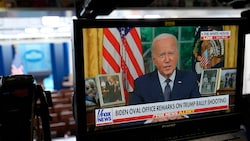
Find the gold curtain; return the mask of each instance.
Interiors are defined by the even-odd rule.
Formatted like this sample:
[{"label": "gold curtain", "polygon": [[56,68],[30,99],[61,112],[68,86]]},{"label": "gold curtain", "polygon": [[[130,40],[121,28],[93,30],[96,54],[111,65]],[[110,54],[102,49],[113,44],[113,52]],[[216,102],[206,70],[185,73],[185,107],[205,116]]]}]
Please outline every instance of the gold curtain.
[{"label": "gold curtain", "polygon": [[102,65],[102,52],[103,34],[103,29],[99,28],[94,28],[90,29],[83,29],[83,34],[84,40],[83,38],[84,44],[84,49],[83,47],[84,55],[84,64],[85,78],[91,77],[95,77],[98,74],[100,74]]},{"label": "gold curtain", "polygon": [[5,0],[0,0],[0,6],[1,8],[5,7]]},{"label": "gold curtain", "polygon": [[236,68],[237,66],[237,58],[238,46],[237,42],[238,44],[238,27],[236,26],[224,26],[224,30],[228,30],[231,31],[231,35],[230,40],[225,40],[225,51],[224,49],[225,53],[225,63],[224,67],[227,68]]}]

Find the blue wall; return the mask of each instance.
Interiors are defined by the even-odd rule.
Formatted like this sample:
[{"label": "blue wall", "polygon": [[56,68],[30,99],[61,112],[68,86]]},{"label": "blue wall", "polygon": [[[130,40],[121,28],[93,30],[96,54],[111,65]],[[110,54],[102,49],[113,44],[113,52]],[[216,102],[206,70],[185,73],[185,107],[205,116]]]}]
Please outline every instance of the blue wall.
[{"label": "blue wall", "polygon": [[56,89],[58,90],[62,88],[62,83],[63,77],[68,76],[69,72],[68,52],[68,45],[65,43],[57,43],[53,44],[50,44],[51,48],[52,68],[54,84],[54,89]]},{"label": "blue wall", "polygon": [[4,76],[5,75],[10,75],[11,73],[11,66],[14,53],[14,50],[12,45],[0,45],[0,75]]},{"label": "blue wall", "polygon": [[[16,45],[17,49],[18,50],[16,50],[21,59],[22,64],[24,68],[24,73],[27,74],[32,71],[50,70],[51,74],[47,79],[53,83],[53,89],[54,89],[58,90],[62,88],[62,81],[65,76],[68,76],[69,72],[69,58],[68,49],[69,47],[68,43],[41,43],[37,44],[18,44]],[[14,57],[14,50],[13,45],[0,45],[0,75],[10,75],[11,73],[11,67],[12,61]]]}]

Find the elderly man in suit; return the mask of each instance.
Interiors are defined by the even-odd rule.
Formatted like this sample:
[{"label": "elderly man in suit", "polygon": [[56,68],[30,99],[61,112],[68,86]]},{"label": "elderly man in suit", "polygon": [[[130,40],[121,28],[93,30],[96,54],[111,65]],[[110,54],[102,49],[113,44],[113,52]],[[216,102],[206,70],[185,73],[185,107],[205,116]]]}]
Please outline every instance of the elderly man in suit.
[{"label": "elderly man in suit", "polygon": [[[200,97],[199,88],[198,86],[197,75],[195,72],[179,70],[176,66],[178,61],[179,56],[178,51],[177,44],[177,40],[175,36],[171,34],[164,33],[159,35],[153,40],[152,45],[151,54],[152,52],[152,59],[154,64],[156,68],[155,71],[149,73],[141,76],[137,78],[134,82],[135,82],[135,86],[134,91],[129,100],[129,105],[149,103],[176,100]],[[168,84],[168,90],[165,90],[165,88]],[[168,91],[167,95],[164,94]]]}]

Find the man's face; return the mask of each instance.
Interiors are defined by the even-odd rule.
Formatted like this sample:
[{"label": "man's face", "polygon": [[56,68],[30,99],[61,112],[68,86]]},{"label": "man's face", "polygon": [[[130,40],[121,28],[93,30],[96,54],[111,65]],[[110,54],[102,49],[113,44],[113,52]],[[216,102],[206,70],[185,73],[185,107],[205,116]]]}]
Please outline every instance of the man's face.
[{"label": "man's face", "polygon": [[163,38],[165,39],[160,39],[155,42],[154,48],[152,51],[152,59],[154,64],[162,76],[169,78],[172,74],[176,68],[176,67],[178,60],[178,55],[177,44],[173,38]]}]

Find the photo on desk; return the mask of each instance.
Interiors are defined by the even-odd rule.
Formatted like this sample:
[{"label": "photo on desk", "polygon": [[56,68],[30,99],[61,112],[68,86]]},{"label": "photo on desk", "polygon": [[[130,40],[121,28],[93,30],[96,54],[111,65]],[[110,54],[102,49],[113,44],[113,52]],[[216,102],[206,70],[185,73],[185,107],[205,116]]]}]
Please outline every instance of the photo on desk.
[{"label": "photo on desk", "polygon": [[219,83],[220,81],[219,87],[220,85],[219,89],[222,90],[235,90],[236,86],[236,69],[234,68],[222,68],[221,71],[220,75],[220,79]]},{"label": "photo on desk", "polygon": [[99,104],[99,97],[98,93],[97,86],[96,82],[95,77],[88,77],[90,78],[85,78],[85,97],[86,101],[85,99],[86,106],[95,106]]},{"label": "photo on desk", "polygon": [[110,107],[121,106],[125,105],[125,99],[123,85],[122,80],[121,73],[116,73],[112,74],[100,74],[96,76],[96,79],[98,91],[99,96],[100,106],[101,108],[106,107]]},{"label": "photo on desk", "polygon": [[200,82],[200,92],[202,96],[209,96],[216,95],[216,91],[218,88],[219,75],[220,69],[218,68],[219,69],[215,68],[214,68],[212,69],[204,69],[202,72]]}]

